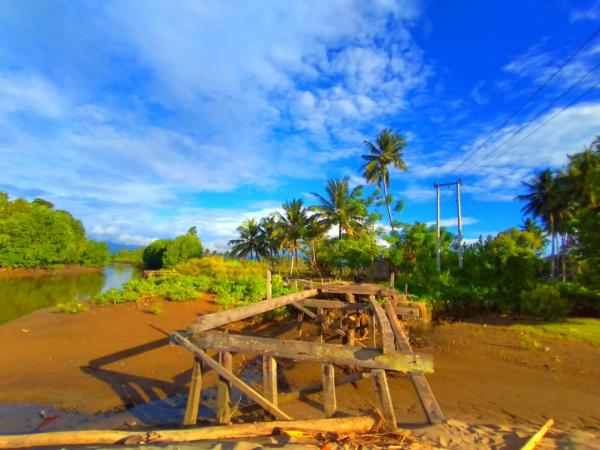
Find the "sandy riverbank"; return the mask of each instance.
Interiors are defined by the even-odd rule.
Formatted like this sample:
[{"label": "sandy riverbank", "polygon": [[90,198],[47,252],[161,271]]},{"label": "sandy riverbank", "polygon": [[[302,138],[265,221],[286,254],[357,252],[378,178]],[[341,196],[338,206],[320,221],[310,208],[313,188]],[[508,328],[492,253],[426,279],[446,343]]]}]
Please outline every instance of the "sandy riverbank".
[{"label": "sandy riverbank", "polygon": [[14,269],[0,268],[0,278],[16,278],[39,277],[51,275],[73,275],[85,273],[93,273],[102,271],[104,267],[92,267],[77,265],[67,265],[60,268],[43,268],[21,269]]},{"label": "sandy riverbank", "polygon": [[[135,304],[109,305],[75,315],[60,314],[50,307],[0,325],[3,358],[0,358],[0,403],[9,404],[19,403],[51,405],[62,409],[90,413],[113,411],[167,398],[184,398],[190,373],[191,356],[181,348],[169,346],[165,333],[187,327],[200,314],[216,311],[217,306],[208,299],[185,303],[167,302],[163,313],[157,316],[145,312],[145,308]],[[430,332],[412,336],[415,351],[433,354],[436,373],[427,377],[447,417],[481,428],[507,423],[533,429],[552,416],[560,430],[600,430],[600,349],[581,342],[549,340],[540,348],[533,348],[525,342],[520,334],[503,325],[472,323],[450,323],[435,326]],[[399,422],[406,426],[425,425],[425,417],[411,384],[405,377],[393,378],[389,382]],[[342,414],[354,414],[371,410],[375,400],[371,380],[338,388],[338,408]],[[320,368],[316,364],[281,361],[279,378],[282,391],[306,386],[320,381]],[[285,404],[281,407],[298,418],[316,418],[322,415],[320,394],[314,394],[308,399]],[[237,366],[253,364],[251,356],[236,358]],[[204,378],[207,386],[214,382],[214,373]],[[272,334],[274,330],[260,329],[254,332]],[[174,402],[172,407],[181,409],[184,402]]]}]

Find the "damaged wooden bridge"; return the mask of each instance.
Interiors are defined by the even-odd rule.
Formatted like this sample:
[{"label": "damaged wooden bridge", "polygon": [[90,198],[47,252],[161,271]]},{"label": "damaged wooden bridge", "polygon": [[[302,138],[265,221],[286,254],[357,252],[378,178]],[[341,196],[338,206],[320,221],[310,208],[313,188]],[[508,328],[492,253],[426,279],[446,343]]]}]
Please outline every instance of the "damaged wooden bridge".
[{"label": "damaged wooden bridge", "polygon": [[[413,352],[404,328],[404,319],[429,321],[427,309],[421,304],[408,301],[394,289],[370,284],[316,283],[303,283],[300,291],[271,299],[270,273],[267,277],[267,299],[247,306],[200,316],[185,332],[173,332],[170,340],[190,351],[193,356],[192,373],[184,421],[184,425],[193,425],[197,422],[201,396],[203,368],[210,368],[220,376],[217,391],[217,423],[228,423],[231,417],[231,389],[234,387],[266,411],[267,417],[287,421],[295,419],[280,408],[280,404],[300,397],[309,393],[322,391],[324,417],[332,417],[336,412],[336,387],[370,377],[387,427],[393,429],[397,422],[388,383],[388,373],[400,373],[410,378],[430,423],[442,423],[445,419],[424,374],[433,372],[432,356]],[[235,334],[221,330],[228,325],[284,306],[291,306],[297,310],[297,331],[301,337],[303,321],[308,320],[318,324],[320,331],[317,341],[272,338]],[[319,363],[322,368],[322,383],[280,395],[277,384],[277,359]],[[262,355],[262,390],[253,387],[237,375],[232,368],[232,353],[249,353]],[[361,342],[360,335],[368,338],[368,345]],[[351,369],[351,373],[345,375],[342,369]],[[208,351],[217,352],[215,357],[210,356]],[[324,343],[324,335],[330,339]],[[339,342],[331,343],[331,338]]]}]

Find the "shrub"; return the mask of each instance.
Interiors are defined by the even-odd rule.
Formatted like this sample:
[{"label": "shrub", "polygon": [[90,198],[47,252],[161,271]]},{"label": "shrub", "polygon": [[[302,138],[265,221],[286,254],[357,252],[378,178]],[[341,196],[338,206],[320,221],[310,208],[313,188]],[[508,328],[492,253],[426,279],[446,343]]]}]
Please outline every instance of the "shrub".
[{"label": "shrub", "polygon": [[570,310],[569,302],[565,298],[561,298],[560,291],[558,287],[554,285],[538,285],[532,290],[522,292],[520,296],[520,310],[522,314],[548,319],[560,318],[566,316]]},{"label": "shrub", "polygon": [[148,312],[149,312],[155,315],[159,315],[163,312],[165,307],[163,302],[159,301],[151,302],[148,308]]},{"label": "shrub", "polygon": [[56,308],[61,312],[71,314],[87,311],[89,308],[87,304],[73,300],[66,303],[59,303]]}]

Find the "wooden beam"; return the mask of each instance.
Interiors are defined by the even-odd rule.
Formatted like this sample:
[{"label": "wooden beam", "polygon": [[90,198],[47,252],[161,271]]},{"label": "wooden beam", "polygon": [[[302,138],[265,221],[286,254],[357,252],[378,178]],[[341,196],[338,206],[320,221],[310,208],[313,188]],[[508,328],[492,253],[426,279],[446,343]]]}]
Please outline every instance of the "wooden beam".
[{"label": "wooden beam", "polygon": [[[231,417],[231,383],[224,377],[220,376],[217,387],[217,422],[220,424],[226,424],[230,423]],[[223,367],[232,372],[232,356],[230,352],[219,352],[219,362]]]},{"label": "wooden beam", "polygon": [[373,314],[369,314],[368,319],[368,337],[369,341],[368,345],[372,348],[376,348],[377,344],[376,343],[376,334],[375,323],[375,319]]},{"label": "wooden beam", "polygon": [[377,426],[377,420],[370,416],[309,420],[262,422],[219,426],[169,430],[92,430],[70,431],[7,435],[0,435],[0,449],[11,449],[49,447],[68,447],[77,445],[96,446],[117,445],[122,446],[124,442],[140,444],[179,443],[198,441],[216,441],[228,439],[238,439],[253,437],[267,436],[287,430],[302,430],[323,433],[350,433],[355,434],[368,432]]},{"label": "wooden beam", "polygon": [[322,364],[322,375],[323,391],[324,407],[325,417],[331,417],[335,414],[337,407],[335,386],[335,370],[333,364]]},{"label": "wooden beam", "polygon": [[322,326],[323,330],[332,332],[342,337],[346,337],[346,333],[342,330],[338,328],[334,328],[329,325],[325,322],[324,318],[313,312],[301,305],[297,303],[293,303],[292,306],[299,310],[302,314],[306,314],[314,320],[318,321]]},{"label": "wooden beam", "polygon": [[433,372],[432,359],[430,355],[408,354],[398,354],[383,355],[380,349],[368,348],[359,348],[338,344],[323,344],[301,341],[238,335],[214,331],[207,331],[190,337],[197,348],[208,348],[222,351],[264,353],[269,353],[274,356],[299,361],[308,361],[334,364],[340,366],[370,368],[392,370],[400,372],[421,371],[428,373]]},{"label": "wooden beam", "polygon": [[186,425],[196,425],[200,402],[202,386],[202,364],[200,359],[194,356],[188,397],[183,424]]},{"label": "wooden beam", "polygon": [[[181,345],[191,352],[197,357],[201,359],[203,363],[228,380],[231,384],[274,416],[284,420],[291,420],[290,416],[281,410],[275,405],[227,369],[222,366],[198,347],[191,342],[179,333],[171,333],[171,340]],[[229,349],[221,349],[227,351]]]},{"label": "wooden beam", "polygon": [[386,355],[395,352],[394,335],[388,318],[383,308],[375,298],[372,295],[369,300],[373,314],[377,321],[380,334],[381,334],[383,351]]},{"label": "wooden beam", "polygon": [[365,310],[369,308],[368,304],[364,303],[349,303],[344,301],[336,300],[330,300],[314,299],[310,298],[298,302],[299,305],[306,307],[310,307],[326,309],[338,309],[344,311],[350,311]]},{"label": "wooden beam", "polygon": [[372,371],[374,386],[377,398],[381,407],[386,424],[389,429],[396,429],[396,419],[388,384],[385,371],[377,369]]},{"label": "wooden beam", "polygon": [[298,301],[307,298],[317,295],[318,291],[313,289],[286,295],[240,307],[229,310],[208,314],[199,317],[194,325],[191,326],[188,331],[192,334],[198,332],[214,329],[227,324],[252,317],[257,315]]},{"label": "wooden beam", "polygon": [[[421,403],[430,424],[438,424],[444,422],[446,419],[438,403],[424,374],[420,373],[409,372],[409,376]],[[412,354],[413,350],[400,322],[399,322],[394,308],[391,303],[387,302],[385,308],[387,314],[396,340],[396,345],[401,352]]]}]

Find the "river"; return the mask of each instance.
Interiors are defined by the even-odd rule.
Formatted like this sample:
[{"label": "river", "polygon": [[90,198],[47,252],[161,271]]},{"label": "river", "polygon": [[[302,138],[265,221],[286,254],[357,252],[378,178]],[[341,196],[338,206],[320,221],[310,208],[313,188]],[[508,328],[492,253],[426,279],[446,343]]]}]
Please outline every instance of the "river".
[{"label": "river", "polygon": [[25,315],[35,310],[74,300],[84,301],[109,289],[120,287],[129,280],[141,277],[141,271],[132,265],[124,264],[110,264],[98,272],[48,275],[27,277],[0,278],[0,325],[20,316]]}]

